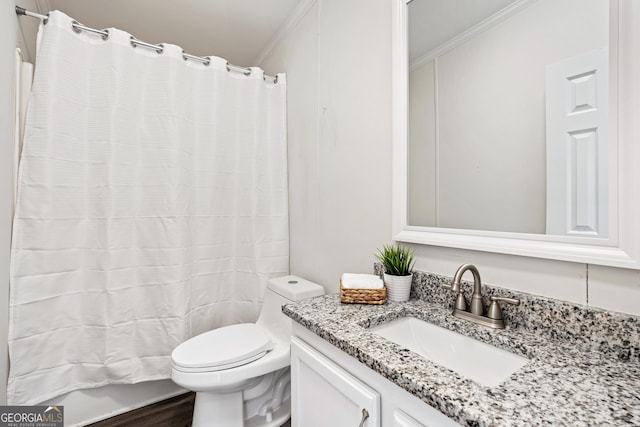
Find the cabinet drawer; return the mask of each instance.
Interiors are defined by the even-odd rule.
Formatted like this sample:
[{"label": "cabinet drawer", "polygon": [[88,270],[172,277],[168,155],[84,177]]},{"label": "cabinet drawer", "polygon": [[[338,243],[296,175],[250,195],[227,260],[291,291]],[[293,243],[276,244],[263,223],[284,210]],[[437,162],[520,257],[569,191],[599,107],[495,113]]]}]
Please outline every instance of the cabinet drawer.
[{"label": "cabinet drawer", "polygon": [[400,410],[395,410],[393,416],[393,427],[428,427],[420,423],[402,411]]}]

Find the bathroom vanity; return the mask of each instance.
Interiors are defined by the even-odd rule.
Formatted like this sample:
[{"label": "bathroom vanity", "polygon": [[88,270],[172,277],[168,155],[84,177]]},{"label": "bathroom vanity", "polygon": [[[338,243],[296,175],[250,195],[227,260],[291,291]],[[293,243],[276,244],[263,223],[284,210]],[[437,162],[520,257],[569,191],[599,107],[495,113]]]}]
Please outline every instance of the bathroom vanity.
[{"label": "bathroom vanity", "polygon": [[[504,307],[506,330],[495,330],[453,317],[451,295],[441,285],[449,279],[425,273],[414,273],[412,299],[404,303],[389,302],[381,306],[341,304],[336,293],[283,306],[283,312],[294,320],[292,351],[292,425],[309,427],[330,425],[361,426],[443,426],[460,424],[478,426],[551,425],[583,426],[604,425],[640,425],[640,323],[637,317],[598,310],[502,289],[483,286],[486,299],[495,293],[521,299],[521,306]],[[376,327],[407,316],[416,318],[527,359],[526,363],[495,385],[482,385],[374,332]],[[463,356],[471,366],[478,362],[471,351]],[[462,291],[469,295],[470,283],[464,283]]]},{"label": "bathroom vanity", "polygon": [[292,386],[292,416],[292,426],[357,426],[376,427],[383,426],[406,427],[435,426],[457,426],[457,423],[410,393],[328,343],[300,325],[295,324],[291,350],[292,360],[292,370],[295,380]]}]

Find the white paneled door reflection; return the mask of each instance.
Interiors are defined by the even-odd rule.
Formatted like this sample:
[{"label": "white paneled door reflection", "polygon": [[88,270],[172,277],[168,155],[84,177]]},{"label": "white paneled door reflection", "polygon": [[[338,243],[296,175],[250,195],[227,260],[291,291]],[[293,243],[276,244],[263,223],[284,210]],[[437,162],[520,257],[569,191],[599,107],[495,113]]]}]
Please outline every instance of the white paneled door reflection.
[{"label": "white paneled door reflection", "polygon": [[547,65],[546,70],[546,127],[547,149],[547,216],[546,220],[547,234],[593,237],[608,237],[609,186],[608,179],[608,122],[609,118],[608,75],[608,49],[599,49]]}]

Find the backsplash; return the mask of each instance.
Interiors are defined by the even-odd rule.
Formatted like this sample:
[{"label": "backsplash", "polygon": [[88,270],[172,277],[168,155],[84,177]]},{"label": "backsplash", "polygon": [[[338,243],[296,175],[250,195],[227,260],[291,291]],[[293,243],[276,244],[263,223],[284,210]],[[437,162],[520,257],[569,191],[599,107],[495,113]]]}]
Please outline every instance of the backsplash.
[{"label": "backsplash", "polygon": [[[600,352],[609,353],[622,360],[632,360],[640,362],[640,317],[585,306],[489,285],[482,283],[485,307],[489,305],[489,296],[500,296],[520,299],[520,305],[502,304],[503,314],[507,327],[513,329],[522,328],[533,333],[547,335],[552,338],[567,340],[575,340],[592,346]],[[442,286],[451,282],[451,277],[444,276],[415,270],[413,276],[411,294],[411,298],[428,301],[453,309],[454,299],[452,292]],[[468,300],[473,290],[472,282],[464,281],[461,288]],[[381,264],[374,263],[374,273],[382,277],[383,272]]]}]

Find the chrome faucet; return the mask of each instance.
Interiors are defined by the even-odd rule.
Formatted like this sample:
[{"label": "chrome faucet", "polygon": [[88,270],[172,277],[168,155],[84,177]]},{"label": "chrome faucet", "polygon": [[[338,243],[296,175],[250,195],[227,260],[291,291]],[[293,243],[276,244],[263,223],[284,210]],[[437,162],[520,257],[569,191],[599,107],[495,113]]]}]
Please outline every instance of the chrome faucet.
[{"label": "chrome faucet", "polygon": [[[519,299],[490,296],[491,303],[486,316],[484,315],[484,311],[482,291],[480,275],[477,267],[471,264],[463,264],[457,270],[450,285],[443,285],[447,288],[453,290],[456,294],[456,300],[453,312],[453,316],[493,328],[500,329],[504,329],[504,322],[501,309],[498,303],[500,301],[516,305],[520,303]],[[469,311],[467,308],[467,303],[461,288],[462,277],[466,271],[471,271],[474,281],[474,290],[471,299]]]}]

